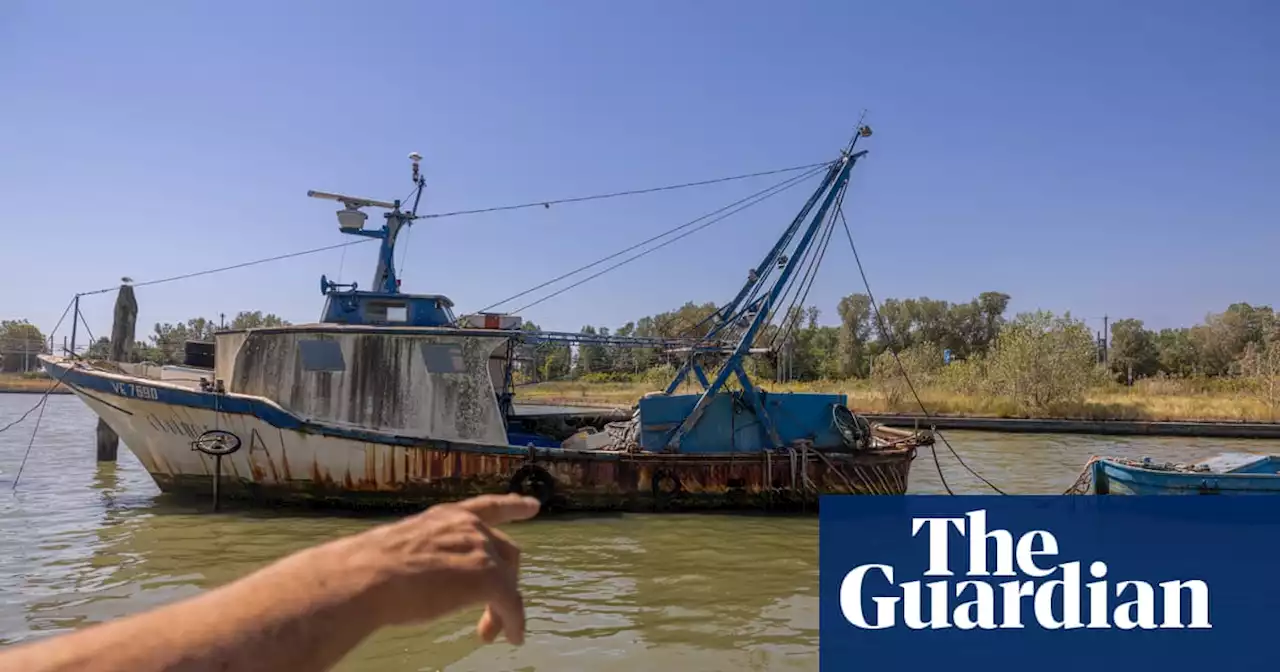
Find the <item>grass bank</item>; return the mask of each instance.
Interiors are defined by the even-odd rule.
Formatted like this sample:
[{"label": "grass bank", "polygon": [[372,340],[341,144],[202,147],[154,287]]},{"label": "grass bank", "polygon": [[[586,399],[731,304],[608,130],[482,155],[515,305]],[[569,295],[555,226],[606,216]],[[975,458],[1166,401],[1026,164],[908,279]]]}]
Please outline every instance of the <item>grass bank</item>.
[{"label": "grass bank", "polygon": [[[1220,386],[1189,382],[1164,380],[1142,382],[1132,387],[1110,386],[1090,390],[1083,401],[1056,405],[1038,414],[1021,413],[1012,399],[986,395],[968,395],[948,390],[926,387],[917,390],[931,414],[966,417],[1159,421],[1276,422],[1277,415],[1272,407],[1252,395]],[[517,397],[521,402],[572,405],[631,406],[644,394],[657,389],[655,385],[625,382],[554,382],[525,385],[518,388]],[[919,414],[921,409],[909,395],[904,399],[891,400],[869,381],[855,380],[762,385],[768,391],[840,393],[847,395],[850,407],[859,412],[877,414]]]},{"label": "grass bank", "polygon": [[[0,393],[23,393],[44,394],[49,388],[52,383],[51,379],[44,375],[0,373]],[[71,393],[64,387],[59,387],[53,393]]]}]

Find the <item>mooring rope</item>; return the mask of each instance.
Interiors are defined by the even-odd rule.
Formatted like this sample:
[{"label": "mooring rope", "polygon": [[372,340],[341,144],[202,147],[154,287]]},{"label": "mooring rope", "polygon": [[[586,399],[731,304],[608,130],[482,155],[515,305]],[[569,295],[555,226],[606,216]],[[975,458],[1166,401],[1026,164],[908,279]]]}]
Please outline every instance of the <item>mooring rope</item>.
[{"label": "mooring rope", "polygon": [[[842,208],[837,211],[853,253],[880,331],[895,362],[909,389],[927,420],[933,420],[932,416],[916,390],[897,352],[891,335],[881,314],[871,289],[844,214]],[[942,433],[931,425],[931,432],[943,441],[948,450],[967,471],[1000,495],[1008,494],[999,488],[972,468],[962,459]],[[949,495],[955,494],[947,482],[940,465],[937,455],[936,444],[930,446],[937,472],[944,488]]]},{"label": "mooring rope", "polygon": [[1095,455],[1091,457],[1075,480],[1072,485],[1063,492],[1064,495],[1086,495],[1092,485],[1093,465],[1103,458]]},{"label": "mooring rope", "polygon": [[[61,382],[61,377],[55,379],[52,385],[42,394],[37,403],[25,412],[15,420],[0,428],[0,433],[4,432],[24,421],[31,413],[41,408],[49,396],[53,391]],[[65,319],[66,315],[70,312],[75,302],[74,297],[68,304],[58,322],[50,333],[55,333]]]},{"label": "mooring rope", "polygon": [[[36,438],[44,412],[47,405],[43,399],[39,404],[40,412],[37,416],[30,438],[18,471],[11,486],[11,491],[15,491],[19,481],[24,470]],[[43,398],[47,401],[47,395]]]}]

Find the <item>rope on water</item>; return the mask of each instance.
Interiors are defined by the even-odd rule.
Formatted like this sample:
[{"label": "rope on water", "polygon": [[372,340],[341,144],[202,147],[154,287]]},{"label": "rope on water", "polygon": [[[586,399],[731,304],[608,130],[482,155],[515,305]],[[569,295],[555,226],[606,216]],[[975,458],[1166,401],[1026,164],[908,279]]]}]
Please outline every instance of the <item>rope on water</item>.
[{"label": "rope on water", "polygon": [[35,441],[40,425],[44,411],[47,405],[45,402],[48,397],[47,393],[39,404],[40,412],[37,416],[28,445],[18,471],[11,486],[11,491],[15,490],[22,474]]}]

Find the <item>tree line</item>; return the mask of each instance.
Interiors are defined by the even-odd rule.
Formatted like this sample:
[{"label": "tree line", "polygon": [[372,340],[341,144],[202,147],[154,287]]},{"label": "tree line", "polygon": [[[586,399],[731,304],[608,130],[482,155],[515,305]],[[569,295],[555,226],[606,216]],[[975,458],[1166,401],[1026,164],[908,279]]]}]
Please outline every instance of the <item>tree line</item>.
[{"label": "tree line", "polygon": [[[786,316],[772,321],[758,333],[752,347],[772,349],[773,356],[751,356],[751,365],[759,376],[777,377],[783,367],[788,380],[867,378],[877,357],[888,350],[889,341],[881,335],[868,295],[854,294],[841,298],[836,307],[839,325],[820,325],[821,310],[815,306],[793,308]],[[925,343],[935,346],[940,359],[947,350],[956,361],[987,353],[1003,326],[1010,295],[998,292],[985,292],[968,302],[955,303],[927,298],[889,299],[881,302],[879,313],[898,350]],[[660,350],[600,345],[581,345],[574,354],[567,345],[541,344],[525,352],[540,380],[606,373],[638,372],[667,363]],[[688,303],[679,308],[630,322],[612,331],[606,327],[586,326],[579,333],[676,339],[703,337],[717,308],[714,303]],[[537,324],[525,323],[525,329],[538,330]]]},{"label": "tree line", "polygon": [[[240,311],[225,325],[207,318],[193,318],[181,323],[155,323],[152,333],[134,343],[129,359],[133,362],[151,362],[164,365],[181,363],[184,357],[186,340],[211,340],[218,329],[243,329],[289,325],[287,321],[274,314],[257,311]],[[36,370],[40,366],[35,356],[51,352],[48,338],[37,327],[26,320],[0,320],[0,372],[10,373]],[[99,337],[79,353],[90,359],[105,359],[109,357],[110,341],[109,337]],[[55,344],[54,350],[61,346]]]},{"label": "tree line", "polygon": [[[1149,330],[1139,319],[1120,319],[1111,324],[1106,348],[1081,320],[1039,311],[1007,317],[1010,294],[985,291],[969,301],[951,302],[926,297],[883,300],[877,318],[867,294],[850,294],[836,302],[837,325],[820,325],[821,310],[815,306],[793,308],[783,319],[775,319],[758,333],[752,347],[769,349],[769,355],[751,355],[748,364],[758,378],[801,381],[885,378],[903,370],[927,377],[947,369],[949,378],[958,378],[956,371],[979,371],[984,380],[1002,376],[1009,380],[1018,369],[1079,379],[1056,368],[1066,362],[1092,377],[1102,376],[1126,384],[1156,376],[1183,378],[1280,378],[1280,321],[1272,307],[1236,303],[1190,327]],[[571,379],[598,380],[642,376],[648,372],[655,379],[673,372],[677,360],[659,349],[543,343],[521,347],[522,377],[525,381]],[[689,302],[677,309],[641,318],[615,328],[583,326],[581,334],[691,339],[705,335],[717,305]],[[210,340],[220,324],[199,316],[179,323],[157,323],[146,339],[135,342],[131,359],[166,364],[181,363],[186,340]],[[0,320],[0,370],[10,372],[38,368],[34,356],[50,349],[45,335],[26,320]],[[225,327],[237,329],[287,325],[280,316],[259,311],[241,311]],[[84,355],[105,358],[110,340],[98,337]],[[526,322],[524,329],[539,331],[537,324]],[[1025,389],[1030,383],[1023,381],[1012,386]]]},{"label": "tree line", "polygon": [[[1274,385],[1280,400],[1280,321],[1271,307],[1237,303],[1191,327],[1150,330],[1137,318],[1112,322],[1106,339],[1072,315],[1038,311],[1007,316],[1010,294],[986,291],[969,301],[955,303],[926,297],[884,300],[877,318],[867,294],[850,294],[836,304],[837,325],[819,325],[821,311],[816,305],[797,309],[759,332],[752,347],[769,349],[771,354],[750,356],[748,364],[754,375],[767,379],[799,381],[873,379],[892,391],[903,372],[923,384],[942,383],[976,393],[1002,394],[1019,399],[1027,406],[1043,406],[1078,395],[1082,389],[1109,381],[1128,384],[1150,377],[1197,378],[1243,378]],[[675,361],[654,350],[581,344],[575,351],[561,344],[543,344],[525,349],[527,380],[623,380],[652,371],[654,381],[674,371]],[[582,327],[581,333],[692,339],[705,334],[716,305],[689,303],[675,310],[642,318],[614,330],[595,326]]]}]

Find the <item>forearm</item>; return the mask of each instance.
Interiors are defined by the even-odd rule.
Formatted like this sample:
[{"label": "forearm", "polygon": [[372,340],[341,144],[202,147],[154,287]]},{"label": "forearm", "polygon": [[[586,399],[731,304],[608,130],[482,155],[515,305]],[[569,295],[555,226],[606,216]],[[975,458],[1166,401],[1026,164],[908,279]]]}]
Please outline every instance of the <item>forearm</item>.
[{"label": "forearm", "polygon": [[375,568],[361,562],[358,548],[339,542],[304,551],[209,593],[150,612],[0,653],[0,668],[46,672],[94,669],[115,671],[176,670],[196,672],[206,670],[326,670],[379,625],[369,612],[369,593],[378,579]]}]

